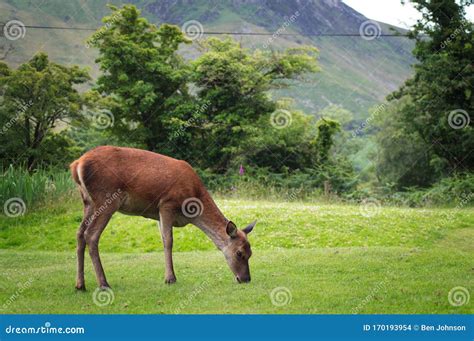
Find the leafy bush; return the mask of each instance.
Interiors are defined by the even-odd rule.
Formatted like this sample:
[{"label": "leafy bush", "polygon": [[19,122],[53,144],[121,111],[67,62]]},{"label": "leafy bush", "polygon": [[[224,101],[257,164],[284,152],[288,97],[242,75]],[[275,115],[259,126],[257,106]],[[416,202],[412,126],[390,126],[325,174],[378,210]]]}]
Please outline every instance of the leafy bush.
[{"label": "leafy bush", "polygon": [[461,207],[472,204],[472,200],[474,197],[474,173],[461,173],[448,178],[445,178],[434,184],[430,188],[422,189],[415,187],[406,188],[402,191],[396,190],[396,186],[391,186],[372,188],[359,189],[342,194],[343,199],[352,202],[359,202],[368,198],[373,198],[379,200],[381,204],[388,205],[407,206],[411,207],[434,206],[444,205]]}]

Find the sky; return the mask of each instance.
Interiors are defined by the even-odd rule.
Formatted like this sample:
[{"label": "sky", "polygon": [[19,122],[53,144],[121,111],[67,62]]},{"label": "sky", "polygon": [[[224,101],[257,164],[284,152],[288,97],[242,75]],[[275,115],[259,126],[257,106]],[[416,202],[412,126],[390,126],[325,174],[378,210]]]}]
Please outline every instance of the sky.
[{"label": "sky", "polygon": [[[401,4],[400,0],[343,0],[344,3],[361,13],[368,18],[379,21],[391,24],[399,27],[408,28],[417,21],[420,15],[411,4],[407,2],[404,6]],[[467,18],[472,21],[474,21],[474,5],[471,5],[468,9],[467,14]]]}]

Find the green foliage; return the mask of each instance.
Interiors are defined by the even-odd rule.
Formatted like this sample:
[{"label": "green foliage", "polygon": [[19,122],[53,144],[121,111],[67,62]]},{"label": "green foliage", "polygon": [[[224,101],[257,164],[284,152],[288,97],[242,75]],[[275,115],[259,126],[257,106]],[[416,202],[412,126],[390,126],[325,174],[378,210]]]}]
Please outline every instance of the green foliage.
[{"label": "green foliage", "polygon": [[69,171],[41,168],[37,169],[32,172],[28,172],[24,167],[15,167],[11,166],[5,169],[0,169],[0,203],[2,207],[7,200],[13,198],[20,198],[26,204],[27,210],[52,200],[56,201],[63,200],[65,195],[75,188],[75,185],[71,178]]},{"label": "green foliage", "polygon": [[98,91],[107,95],[117,104],[111,108],[115,119],[114,129],[118,135],[128,135],[130,139],[144,143],[149,150],[159,149],[167,140],[167,128],[164,123],[173,116],[188,96],[187,83],[189,75],[189,69],[177,52],[180,44],[189,42],[177,26],[163,24],[158,28],[140,16],[140,12],[133,5],[126,5],[119,9],[111,5],[112,14],[102,20],[106,24],[89,38],[89,45],[99,48],[99,56],[96,61],[103,73],[98,80]]},{"label": "green foliage", "polygon": [[375,171],[380,184],[393,186],[395,190],[400,190],[407,187],[418,186],[428,186],[441,177],[443,170],[443,164],[439,165],[435,160],[440,160],[434,154],[428,143],[421,138],[418,133],[412,130],[400,116],[400,112],[406,108],[408,102],[412,101],[408,98],[403,98],[397,102],[393,102],[384,109],[377,118],[376,124],[379,130],[375,137],[378,148]]},{"label": "green foliage", "polygon": [[384,205],[392,205],[410,207],[440,207],[444,206],[451,207],[458,209],[465,207],[472,207],[474,203],[474,195],[472,194],[474,190],[474,177],[472,173],[459,173],[449,177],[443,178],[427,188],[413,187],[404,188],[400,192],[393,183],[385,186],[374,186],[343,193],[341,195],[342,200],[352,202],[360,202],[365,199],[371,198]]},{"label": "green foliage", "polygon": [[[426,149],[422,166],[429,165],[424,173],[434,168],[438,171],[450,172],[474,170],[474,156],[471,152],[474,148],[474,134],[470,117],[474,111],[474,98],[472,94],[472,84],[474,84],[474,69],[471,64],[474,57],[474,41],[473,26],[465,17],[464,9],[467,2],[458,3],[453,0],[438,0],[434,1],[414,0],[413,3],[423,15],[411,33],[416,42],[414,53],[419,62],[415,67],[415,75],[404,84],[400,89],[388,98],[393,101],[397,100],[401,102],[399,109],[393,116],[403,130],[403,135],[409,138],[406,143],[414,149]],[[436,179],[436,174],[423,181],[413,181],[417,184],[426,185]],[[428,34],[429,38],[419,36],[420,33]],[[410,184],[402,179],[401,185]],[[409,153],[417,153],[409,149]]]},{"label": "green foliage", "polygon": [[283,117],[285,126],[280,129],[274,123],[270,114],[263,116],[248,132],[249,137],[242,142],[235,158],[234,167],[240,164],[247,164],[265,169],[270,172],[275,173],[291,172],[297,170],[314,167],[316,164],[316,155],[315,142],[317,134],[315,119],[298,111],[281,111],[282,115],[287,115],[287,117]]},{"label": "green foliage", "polygon": [[[235,41],[229,38],[222,40],[212,38],[203,42],[201,46],[203,54],[193,62],[193,80],[198,90],[197,94],[201,103],[207,103],[206,109],[200,113],[200,125],[190,132],[193,144],[201,140],[201,147],[196,149],[205,151],[207,156],[200,165],[205,168],[212,168],[221,172],[229,167],[232,161],[237,162],[241,159],[245,148],[256,135],[274,134],[274,129],[268,124],[270,114],[275,111],[276,105],[267,94],[270,89],[288,86],[288,81],[298,78],[308,72],[314,72],[318,71],[316,59],[317,50],[309,47],[296,49],[289,49],[283,52],[264,52],[257,50],[252,52],[243,48]],[[274,157],[282,158],[281,152]],[[275,164],[274,168],[284,166]],[[208,148],[213,146],[217,148]]]},{"label": "green foliage", "polygon": [[334,143],[333,138],[334,134],[340,131],[340,126],[339,122],[333,120],[327,119],[322,118],[317,124],[318,136],[315,144],[315,148],[317,152],[317,161],[319,165],[324,165],[328,160],[329,156],[329,152]]},{"label": "green foliage", "polygon": [[330,105],[325,108],[317,113],[316,116],[329,119],[339,122],[342,127],[348,128],[350,124],[353,121],[354,117],[353,113],[345,109],[341,106],[337,105]]},{"label": "green foliage", "polygon": [[394,194],[391,197],[395,199],[402,199],[400,200],[390,200],[396,204],[400,204],[408,206],[415,207],[438,205],[448,205],[460,208],[473,205],[474,199],[474,175],[471,173],[461,173],[451,177],[444,178],[434,184],[429,188],[425,189],[411,188],[403,192]]},{"label": "green foliage", "polygon": [[3,95],[3,100],[0,106],[0,125],[2,129],[0,135],[0,155],[5,166],[12,162],[25,163],[30,170],[41,164],[57,164],[69,159],[68,149],[71,141],[56,132],[59,127],[79,117],[84,102],[83,98],[76,89],[76,85],[87,82],[89,77],[86,71],[75,66],[67,67],[49,61],[45,54],[39,53],[28,62],[22,65],[15,70],[11,70],[6,64],[0,62],[0,88]]},{"label": "green foliage", "polygon": [[[278,105],[267,95],[270,90],[288,87],[292,81],[302,78],[306,74],[318,71],[317,59],[318,51],[311,47],[292,48],[282,51],[249,51],[230,38],[220,39],[213,38],[200,42],[201,55],[189,65],[176,53],[181,43],[189,43],[177,27],[164,24],[159,29],[140,16],[140,12],[132,5],[120,8],[112,7],[112,14],[104,19],[105,26],[90,37],[89,43],[99,49],[98,62],[104,74],[99,78],[97,91],[108,95],[109,105],[115,118],[114,133],[119,137],[125,134],[129,144],[143,145],[150,149],[190,161],[194,166],[222,174],[240,164],[250,165],[277,173],[306,172],[307,176],[320,184],[328,173],[342,174],[348,170],[339,171],[329,157],[333,136],[339,129],[339,124],[331,120],[321,120],[316,126],[310,117],[298,112],[289,112],[291,123],[284,129],[276,129],[269,124]],[[196,90],[189,93],[191,87]]]}]

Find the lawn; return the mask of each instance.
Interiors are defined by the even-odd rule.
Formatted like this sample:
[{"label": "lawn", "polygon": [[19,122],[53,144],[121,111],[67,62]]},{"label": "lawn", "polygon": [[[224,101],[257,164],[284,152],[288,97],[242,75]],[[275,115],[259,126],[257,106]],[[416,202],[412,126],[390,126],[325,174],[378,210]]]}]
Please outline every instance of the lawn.
[{"label": "lawn", "polygon": [[156,221],[116,214],[101,238],[102,261],[113,292],[96,292],[96,283],[89,256],[86,252],[86,292],[75,292],[75,232],[81,219],[82,208],[77,200],[69,200],[27,212],[24,216],[15,218],[0,216],[0,313],[274,313],[474,313],[473,302],[464,300],[462,305],[449,304],[448,294],[456,286],[454,300],[473,293],[474,285],[474,208],[440,208],[420,209],[381,207],[368,212],[360,207],[340,204],[228,200],[216,200],[226,216],[241,226],[257,218],[258,224],[250,236],[253,252],[251,261],[252,283],[240,285],[236,283],[222,256],[200,230],[191,225],[175,230],[175,268],[178,281],[173,286],[165,285],[163,279],[164,269],[162,247]]}]

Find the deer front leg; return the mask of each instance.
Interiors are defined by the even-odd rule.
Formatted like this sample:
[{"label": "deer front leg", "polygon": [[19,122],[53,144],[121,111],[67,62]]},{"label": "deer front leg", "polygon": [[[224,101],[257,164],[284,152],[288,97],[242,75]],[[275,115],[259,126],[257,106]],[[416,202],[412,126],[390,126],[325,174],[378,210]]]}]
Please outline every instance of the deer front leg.
[{"label": "deer front leg", "polygon": [[160,220],[159,224],[164,248],[165,266],[165,284],[171,284],[176,282],[176,277],[174,272],[172,256],[173,239],[173,235],[172,216],[166,213],[160,213]]}]

